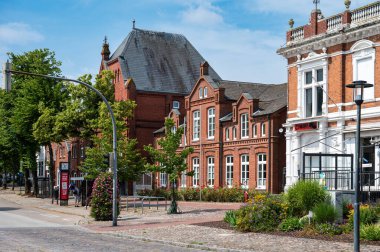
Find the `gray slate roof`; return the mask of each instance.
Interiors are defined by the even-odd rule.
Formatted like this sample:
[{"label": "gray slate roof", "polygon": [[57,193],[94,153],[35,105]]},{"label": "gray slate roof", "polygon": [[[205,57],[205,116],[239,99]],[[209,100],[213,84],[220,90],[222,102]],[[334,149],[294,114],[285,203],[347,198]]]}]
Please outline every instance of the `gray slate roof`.
[{"label": "gray slate roof", "polygon": [[[219,82],[219,86],[225,89],[225,97],[230,100],[237,101],[243,93],[247,98],[255,99],[259,99],[259,109],[252,114],[253,118],[254,117],[270,114],[282,108],[287,106],[287,83],[281,84],[264,84],[244,82],[230,81],[223,80]],[[219,120],[223,121],[228,121],[232,120],[232,113],[226,115]]]},{"label": "gray slate roof", "polygon": [[[178,34],[151,31],[138,29],[134,28],[129,34],[111,56],[109,62],[118,59],[120,63],[122,75],[125,80],[132,78],[136,86],[136,90],[144,91],[163,92],[183,94],[189,94],[200,75],[200,64],[205,60],[186,38],[182,35]],[[209,74],[212,79],[220,80],[219,75],[209,66]]]}]

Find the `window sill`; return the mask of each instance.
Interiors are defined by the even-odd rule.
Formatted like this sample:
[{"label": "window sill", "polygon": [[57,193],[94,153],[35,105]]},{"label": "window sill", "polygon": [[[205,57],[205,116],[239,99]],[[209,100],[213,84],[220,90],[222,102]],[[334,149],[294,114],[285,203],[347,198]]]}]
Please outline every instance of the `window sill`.
[{"label": "window sill", "polygon": [[259,187],[254,188],[257,190],[266,190],[266,186],[261,186]]},{"label": "window sill", "polygon": [[214,140],[216,138],[214,137],[208,137],[207,140]]}]

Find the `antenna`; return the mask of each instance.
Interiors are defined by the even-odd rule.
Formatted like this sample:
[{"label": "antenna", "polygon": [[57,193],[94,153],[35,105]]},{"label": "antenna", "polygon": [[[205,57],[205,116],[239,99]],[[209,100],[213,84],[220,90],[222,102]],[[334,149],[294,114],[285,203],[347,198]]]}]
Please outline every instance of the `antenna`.
[{"label": "antenna", "polygon": [[135,24],[136,22],[134,18],[132,22],[133,24],[133,29],[135,29]]}]

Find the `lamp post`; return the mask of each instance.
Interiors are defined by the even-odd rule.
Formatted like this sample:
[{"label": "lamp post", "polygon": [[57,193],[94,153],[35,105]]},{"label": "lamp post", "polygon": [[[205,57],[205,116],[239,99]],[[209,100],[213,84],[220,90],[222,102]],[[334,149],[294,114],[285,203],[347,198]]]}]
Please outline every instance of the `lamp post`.
[{"label": "lamp post", "polygon": [[113,111],[108,101],[101,92],[92,86],[87,83],[77,80],[47,75],[33,73],[21,71],[11,70],[11,65],[8,61],[5,65],[3,72],[4,83],[7,84],[7,88],[11,89],[11,74],[17,74],[22,75],[35,76],[44,78],[53,79],[78,83],[82,85],[95,92],[99,96],[100,96],[103,101],[106,105],[111,117],[113,132],[113,191],[113,205],[112,212],[113,226],[117,226],[117,145],[116,122]]},{"label": "lamp post", "polygon": [[356,161],[355,180],[354,178],[355,184],[355,191],[354,214],[354,252],[360,252],[360,204],[359,200],[360,194],[360,174],[361,166],[360,168],[361,162],[360,144],[361,110],[361,105],[363,102],[364,88],[368,88],[373,86],[373,84],[370,84],[365,81],[357,80],[359,81],[355,81],[351,84],[346,85],[347,88],[352,88],[354,91],[354,100],[357,106],[357,115],[356,136],[355,151],[356,157]]}]

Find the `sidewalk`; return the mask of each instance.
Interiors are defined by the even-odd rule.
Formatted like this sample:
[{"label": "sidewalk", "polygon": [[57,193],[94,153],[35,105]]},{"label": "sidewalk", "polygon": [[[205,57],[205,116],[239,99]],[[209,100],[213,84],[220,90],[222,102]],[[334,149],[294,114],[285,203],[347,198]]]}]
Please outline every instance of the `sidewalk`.
[{"label": "sidewalk", "polygon": [[[73,201],[69,202],[69,206],[51,205],[51,199],[42,199],[30,198],[0,191],[0,199],[3,198],[15,202],[24,206],[40,208],[40,209],[62,213],[69,216],[84,228],[92,232],[141,240],[152,241],[184,247],[191,247],[214,251],[235,251],[302,252],[311,251],[320,252],[353,251],[353,243],[348,243],[336,242],[272,235],[257,233],[241,233],[236,231],[202,226],[196,225],[203,222],[219,221],[223,219],[225,211],[232,209],[238,209],[241,203],[216,203],[194,202],[178,202],[183,214],[171,215],[166,214],[165,208],[161,205],[158,210],[152,204],[151,209],[144,207],[144,214],[141,213],[141,208],[133,209],[133,205],[126,212],[124,201],[122,207],[121,216],[118,221],[118,226],[113,227],[111,222],[95,222],[89,216],[89,209],[81,208],[74,208]],[[380,251],[380,247],[376,246],[361,245],[361,251],[367,251],[371,252]]]}]

